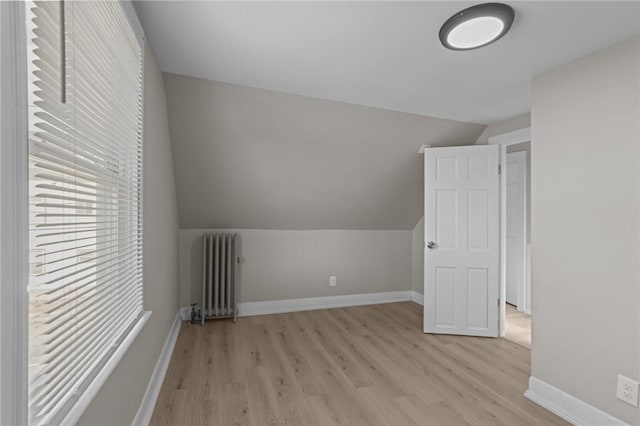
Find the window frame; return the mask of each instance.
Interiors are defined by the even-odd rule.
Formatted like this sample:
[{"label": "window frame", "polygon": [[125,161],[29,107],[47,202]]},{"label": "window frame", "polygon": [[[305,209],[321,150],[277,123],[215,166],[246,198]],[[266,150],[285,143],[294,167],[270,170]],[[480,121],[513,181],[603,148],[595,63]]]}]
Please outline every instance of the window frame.
[{"label": "window frame", "polygon": [[[29,421],[28,338],[29,300],[27,288],[29,280],[28,223],[29,214],[28,137],[27,50],[26,11],[24,2],[0,2],[0,237],[0,365],[0,424],[28,425]],[[63,424],[76,424],[137,337],[151,315],[152,311],[144,310],[141,318],[133,325],[124,339],[63,419]],[[142,40],[142,68],[144,69],[144,51],[146,42],[143,30],[131,3],[126,1],[121,3],[132,29]],[[142,115],[144,118],[144,75],[142,85]],[[140,195],[141,210],[144,205],[144,191]],[[142,164],[141,174],[144,179],[144,168]],[[145,142],[144,131],[142,135],[143,147]],[[144,217],[141,225],[144,231]]]},{"label": "window frame", "polygon": [[27,83],[25,6],[23,2],[0,2],[0,113],[0,171],[0,216],[1,220],[0,269],[1,278],[0,287],[0,424],[28,424],[28,341],[27,337],[28,301],[27,285],[28,279],[28,209],[27,128]]}]

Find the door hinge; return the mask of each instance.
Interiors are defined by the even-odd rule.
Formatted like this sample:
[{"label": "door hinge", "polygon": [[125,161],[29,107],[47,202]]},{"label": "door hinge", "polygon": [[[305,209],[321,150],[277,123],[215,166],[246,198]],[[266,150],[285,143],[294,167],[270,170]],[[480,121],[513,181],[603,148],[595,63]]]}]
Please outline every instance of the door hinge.
[{"label": "door hinge", "polygon": [[498,175],[501,175],[501,166],[499,163],[498,168]]},{"label": "door hinge", "polygon": [[500,300],[498,297],[497,302],[497,306],[500,307]]}]

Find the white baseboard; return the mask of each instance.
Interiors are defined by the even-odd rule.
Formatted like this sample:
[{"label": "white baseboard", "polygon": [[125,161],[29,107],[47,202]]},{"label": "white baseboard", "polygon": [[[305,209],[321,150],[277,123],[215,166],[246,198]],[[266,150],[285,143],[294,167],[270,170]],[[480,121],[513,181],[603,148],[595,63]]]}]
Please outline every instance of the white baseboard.
[{"label": "white baseboard", "polygon": [[411,300],[415,303],[420,304],[418,305],[424,306],[424,295],[415,291],[411,291]]},{"label": "white baseboard", "polygon": [[147,426],[150,421],[162,386],[176,342],[182,322],[181,314],[183,309],[180,309],[175,318],[152,374],[144,396],[138,411],[132,423],[132,426]]},{"label": "white baseboard", "polygon": [[578,426],[598,426],[602,425],[613,426],[628,426],[627,424],[618,419],[551,385],[534,377],[530,377],[529,382],[529,388],[525,393],[525,397],[562,418],[572,424]]},{"label": "white baseboard", "polygon": [[[250,316],[293,312],[333,308],[379,304],[398,302],[411,301],[415,299],[412,291],[394,291],[392,292],[387,292],[331,296],[293,299],[280,300],[257,302],[252,302],[238,303],[239,316]],[[181,316],[183,320],[190,320],[191,307],[183,307],[181,310]]]},{"label": "white baseboard", "polygon": [[332,296],[294,299],[258,302],[239,303],[239,316],[247,316],[260,315],[291,312],[322,309],[387,303],[407,301],[411,300],[411,291],[396,291],[394,292],[388,292]]},{"label": "white baseboard", "polygon": [[181,307],[179,313],[182,321],[190,321],[191,319],[191,307]]}]

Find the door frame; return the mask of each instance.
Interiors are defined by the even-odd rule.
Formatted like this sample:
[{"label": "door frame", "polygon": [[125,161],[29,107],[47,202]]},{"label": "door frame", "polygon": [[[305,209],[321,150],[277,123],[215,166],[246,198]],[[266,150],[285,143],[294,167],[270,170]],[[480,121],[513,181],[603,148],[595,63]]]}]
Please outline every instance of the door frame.
[{"label": "door frame", "polygon": [[[500,145],[500,163],[501,167],[500,186],[500,302],[500,335],[502,338],[505,334],[506,304],[506,240],[507,236],[506,229],[507,222],[506,207],[506,195],[507,187],[506,174],[507,146],[527,142],[533,143],[531,136],[531,127],[526,127],[494,136],[488,138],[488,145]],[[525,287],[528,280],[525,276]],[[524,269],[527,270],[527,264]]]}]

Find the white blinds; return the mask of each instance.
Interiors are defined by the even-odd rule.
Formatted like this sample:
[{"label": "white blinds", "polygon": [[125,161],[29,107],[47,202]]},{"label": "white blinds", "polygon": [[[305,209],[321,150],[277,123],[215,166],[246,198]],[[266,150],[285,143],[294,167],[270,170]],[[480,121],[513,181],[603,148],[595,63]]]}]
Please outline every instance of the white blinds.
[{"label": "white blinds", "polygon": [[90,2],[37,1],[29,4],[27,15],[30,19],[30,130],[29,134],[30,242],[30,309],[29,340],[30,424],[59,424],[142,314],[142,89],[143,55],[142,42],[130,25],[123,4],[114,1]]}]

